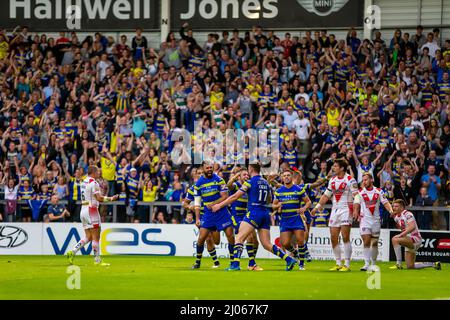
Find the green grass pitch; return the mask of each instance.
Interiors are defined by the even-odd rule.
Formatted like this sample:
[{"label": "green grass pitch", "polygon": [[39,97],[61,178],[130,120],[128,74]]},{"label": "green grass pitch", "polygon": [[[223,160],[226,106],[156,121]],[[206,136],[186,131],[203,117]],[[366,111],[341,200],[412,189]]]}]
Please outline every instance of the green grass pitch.
[{"label": "green grass pitch", "polygon": [[[65,256],[0,256],[0,299],[139,299],[207,300],[211,299],[226,300],[230,299],[245,300],[259,299],[266,300],[286,299],[291,300],[324,299],[450,299],[450,265],[443,263],[441,272],[433,269],[413,270],[391,270],[388,263],[379,263],[381,289],[367,289],[367,280],[370,275],[359,270],[361,261],[352,261],[352,271],[347,273],[327,271],[334,265],[333,261],[314,261],[306,265],[307,270],[302,272],[296,268],[291,272],[284,271],[285,264],[279,260],[258,260],[258,264],[265,269],[261,272],[225,272],[224,268],[228,265],[228,259],[221,259],[221,269],[211,269],[212,261],[208,258],[204,258],[201,270],[189,270],[194,258],[137,256],[106,256],[105,261],[112,264],[108,268],[93,265],[93,257],[77,256],[75,260],[81,271],[81,290],[67,290],[66,281],[70,275],[66,273],[68,264]],[[242,265],[246,265],[247,260],[243,259]]]}]

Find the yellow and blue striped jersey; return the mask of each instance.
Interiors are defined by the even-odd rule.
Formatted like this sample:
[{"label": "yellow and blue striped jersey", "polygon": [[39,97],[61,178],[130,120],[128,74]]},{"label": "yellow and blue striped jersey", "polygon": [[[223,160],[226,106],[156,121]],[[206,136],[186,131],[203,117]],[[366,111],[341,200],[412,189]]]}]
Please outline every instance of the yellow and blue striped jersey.
[{"label": "yellow and blue striped jersey", "polygon": [[195,196],[200,196],[202,200],[205,207],[204,210],[205,213],[213,213],[205,206],[211,205],[221,198],[221,193],[228,191],[225,181],[217,175],[213,174],[211,178],[209,179],[204,176],[201,176],[194,186]]},{"label": "yellow and blue striped jersey", "polygon": [[[189,187],[186,194],[185,199],[190,201],[191,202],[195,201],[195,194],[194,185],[193,185]],[[204,210],[203,201],[201,201],[200,208],[200,215],[202,215],[204,214]]]},{"label": "yellow and blue striped jersey", "polygon": [[299,215],[297,211],[302,207],[302,202],[304,202],[307,195],[306,193],[306,189],[301,187],[297,185],[294,185],[289,188],[283,186],[276,190],[275,194],[275,198],[282,203],[281,212],[281,218],[287,218]]},{"label": "yellow and blue striped jersey", "polygon": [[[234,202],[231,206],[231,212],[233,216],[244,216],[247,212],[248,199],[248,195],[245,193],[244,195]],[[234,183],[233,184],[234,189],[229,193],[233,194],[239,190],[242,186],[242,184],[238,181]]]}]

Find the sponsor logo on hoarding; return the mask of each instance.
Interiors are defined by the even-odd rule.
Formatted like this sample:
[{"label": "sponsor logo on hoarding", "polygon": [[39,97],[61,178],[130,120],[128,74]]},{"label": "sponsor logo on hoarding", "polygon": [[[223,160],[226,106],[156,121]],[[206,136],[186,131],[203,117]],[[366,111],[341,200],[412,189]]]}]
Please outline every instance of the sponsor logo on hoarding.
[{"label": "sponsor logo on hoarding", "polygon": [[443,249],[450,250],[450,239],[441,239],[438,244],[437,248],[439,249]]},{"label": "sponsor logo on hoarding", "polygon": [[349,0],[297,0],[298,3],[307,11],[315,14],[321,16],[327,16],[331,14],[339,11],[347,4]]},{"label": "sponsor logo on hoarding", "polygon": [[18,247],[22,245],[27,242],[28,238],[28,235],[25,230],[22,229],[18,227],[12,226],[2,226],[4,227],[0,227],[0,248],[13,248]]},{"label": "sponsor logo on hoarding", "polygon": [[[163,256],[174,256],[176,253],[176,247],[174,243],[167,241],[154,241],[147,239],[153,234],[158,234],[162,233],[162,229],[158,228],[151,228],[143,230],[140,236],[138,230],[130,228],[112,228],[104,231],[101,236],[101,251],[103,255],[114,254],[106,249],[111,246],[115,246],[130,247],[129,255],[136,254],[150,255]],[[169,254],[163,254],[147,253],[147,251],[142,249],[142,245],[148,246],[152,246],[165,247],[169,248]],[[107,240],[107,236],[111,234],[124,234],[131,235],[131,240]],[[140,247],[141,250],[137,251],[132,250],[137,247]]]}]

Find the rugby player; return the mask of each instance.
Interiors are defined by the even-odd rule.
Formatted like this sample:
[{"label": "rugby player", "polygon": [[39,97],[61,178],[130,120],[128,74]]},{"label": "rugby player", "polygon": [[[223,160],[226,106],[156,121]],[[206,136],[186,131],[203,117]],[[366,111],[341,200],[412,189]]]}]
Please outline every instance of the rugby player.
[{"label": "rugby player", "polygon": [[119,196],[115,195],[112,197],[101,196],[100,187],[96,179],[99,179],[99,169],[95,166],[90,166],[88,169],[88,177],[82,182],[81,189],[82,206],[80,216],[85,232],[85,238],[80,240],[72,250],[68,251],[67,256],[70,264],[73,264],[74,257],[79,250],[92,241],[92,248],[94,252],[94,261],[96,265],[108,266],[110,264],[103,263],[100,256],[99,243],[101,231],[101,220],[98,208],[100,202],[107,202],[116,201]]},{"label": "rugby player", "polygon": [[[357,181],[346,172],[349,163],[344,159],[336,159],[332,167],[335,176],[330,179],[327,189],[320,199],[319,202],[311,212],[313,218],[318,210],[322,210],[323,206],[332,198],[333,204],[329,222],[330,231],[332,246],[336,261],[336,266],[329,270],[334,271],[341,271],[343,272],[350,271],[350,261],[352,252],[352,248],[350,240],[350,235],[353,213],[353,197],[359,198]],[[341,254],[341,249],[339,243],[339,235],[342,235],[344,246],[344,255],[345,263],[342,267]]]},{"label": "rugby player", "polygon": [[422,242],[422,238],[413,214],[409,211],[405,210],[405,201],[401,200],[395,200],[393,204],[393,217],[397,226],[402,232],[392,238],[392,243],[397,261],[396,265],[389,268],[394,269],[403,269],[402,264],[402,257],[401,246],[405,247],[405,260],[407,269],[420,269],[433,267],[437,270],[441,269],[441,262],[429,263],[416,263],[416,252],[421,246]]},{"label": "rugby player", "polygon": [[[280,235],[282,246],[288,251],[293,252],[294,250],[292,244],[293,236],[295,236],[299,259],[299,270],[305,270],[304,265],[306,252],[305,241],[306,218],[305,213],[311,205],[311,202],[306,192],[305,188],[293,184],[293,176],[291,170],[285,170],[282,175],[284,186],[283,186],[276,190],[273,206],[275,210],[281,209]],[[302,207],[302,203],[306,204]]]},{"label": "rugby player", "polygon": [[291,272],[297,261],[276,245],[272,245],[270,238],[270,226],[271,222],[270,215],[270,205],[272,202],[272,192],[269,183],[260,175],[261,167],[259,164],[250,164],[249,168],[249,172],[251,179],[243,184],[241,188],[232,196],[225,200],[212,206],[213,212],[220,212],[223,208],[228,206],[239,199],[246,193],[248,193],[248,212],[240,225],[239,231],[236,237],[236,243],[234,251],[234,260],[229,268],[225,269],[228,271],[236,271],[240,270],[240,259],[243,249],[243,244],[250,234],[257,228],[260,241],[264,248],[268,251],[276,255],[287,262],[286,270]]}]

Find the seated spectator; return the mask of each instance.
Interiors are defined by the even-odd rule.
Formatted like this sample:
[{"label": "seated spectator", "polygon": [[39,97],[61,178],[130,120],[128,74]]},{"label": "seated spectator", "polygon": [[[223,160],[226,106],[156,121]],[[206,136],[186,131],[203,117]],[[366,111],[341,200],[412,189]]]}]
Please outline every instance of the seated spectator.
[{"label": "seated spectator", "polygon": [[57,195],[53,195],[51,199],[51,202],[47,210],[47,217],[43,220],[46,220],[46,222],[66,222],[66,218],[70,218],[70,214],[69,212],[65,207],[64,205],[60,204],[59,203],[59,199],[60,200]]}]

